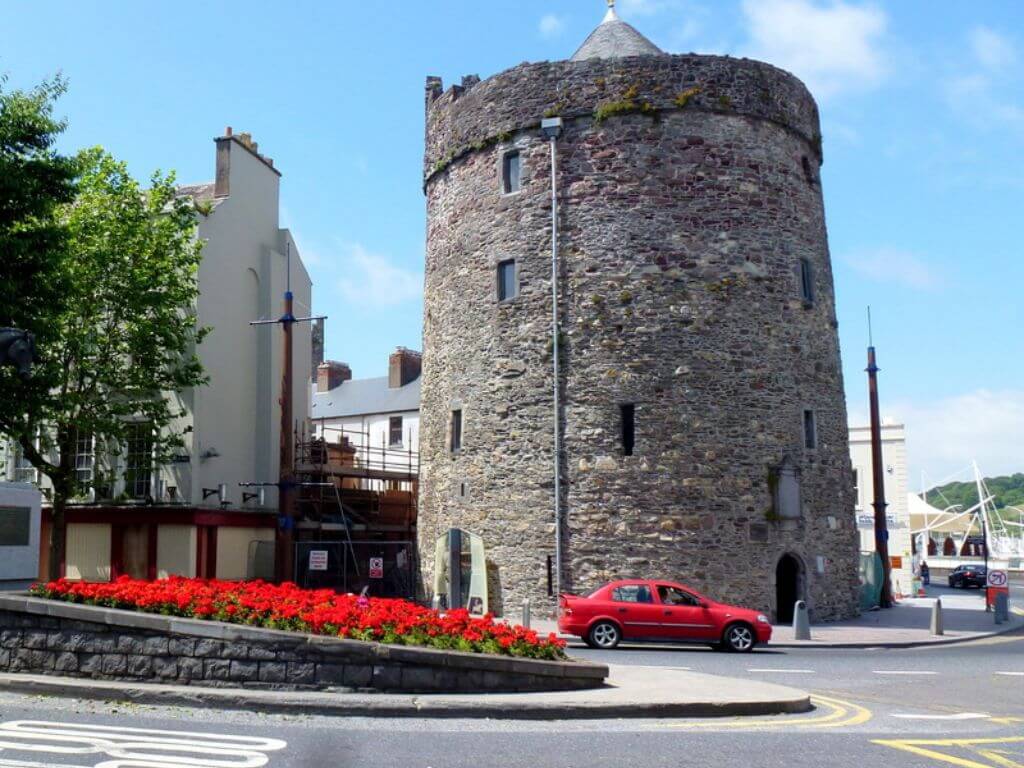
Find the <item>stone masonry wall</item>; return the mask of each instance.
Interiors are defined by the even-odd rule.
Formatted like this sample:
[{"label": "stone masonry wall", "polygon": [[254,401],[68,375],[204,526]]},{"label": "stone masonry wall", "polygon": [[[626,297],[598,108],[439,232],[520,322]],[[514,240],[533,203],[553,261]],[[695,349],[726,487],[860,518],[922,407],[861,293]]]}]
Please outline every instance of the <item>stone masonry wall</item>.
[{"label": "stone masonry wall", "polygon": [[0,596],[0,671],[128,681],[216,687],[247,687],[289,690],[350,689],[413,692],[461,692],[563,690],[601,686],[608,667],[574,662],[551,662],[393,646],[115,610],[57,603],[38,599]]},{"label": "stone masonry wall", "polygon": [[[550,149],[535,126],[546,109],[567,118],[559,149],[563,444],[566,588],[581,593],[617,576],[678,579],[718,599],[776,612],[775,568],[783,553],[802,563],[804,595],[816,620],[846,617],[857,612],[858,550],[831,269],[820,183],[817,109],[799,80],[766,64],[718,57],[666,56],[612,61],[526,65],[442,96],[438,82],[428,81],[426,174],[427,242],[421,430],[421,499],[418,525],[425,585],[432,584],[433,540],[453,524],[482,535],[489,554],[492,609],[511,613],[525,596],[548,607],[546,558],[554,552],[550,296]],[[788,457],[801,473],[802,515],[798,520],[780,521],[773,506],[772,471]],[[516,258],[520,294],[510,302],[496,300],[496,263]],[[512,148],[521,152],[522,191],[504,195],[501,185],[502,156]],[[636,405],[635,455],[622,455],[619,408],[622,404]],[[463,449],[450,454],[448,428],[452,408],[463,410]],[[803,409],[816,411],[817,447],[803,448]],[[814,302],[801,300],[800,260],[813,268]],[[615,104],[607,118],[595,120],[595,109]]]}]

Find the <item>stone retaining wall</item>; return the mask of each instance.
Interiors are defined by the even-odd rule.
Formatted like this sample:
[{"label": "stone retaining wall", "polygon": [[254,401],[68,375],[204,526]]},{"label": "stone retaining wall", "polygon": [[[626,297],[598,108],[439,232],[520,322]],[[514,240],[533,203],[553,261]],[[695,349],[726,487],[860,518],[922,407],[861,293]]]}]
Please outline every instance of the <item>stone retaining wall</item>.
[{"label": "stone retaining wall", "polygon": [[92,678],[227,687],[257,687],[290,690],[361,689],[401,692],[474,692],[567,690],[600,687],[608,673],[607,667],[577,662],[552,662],[387,645],[65,603],[23,596],[0,596],[0,671]]}]

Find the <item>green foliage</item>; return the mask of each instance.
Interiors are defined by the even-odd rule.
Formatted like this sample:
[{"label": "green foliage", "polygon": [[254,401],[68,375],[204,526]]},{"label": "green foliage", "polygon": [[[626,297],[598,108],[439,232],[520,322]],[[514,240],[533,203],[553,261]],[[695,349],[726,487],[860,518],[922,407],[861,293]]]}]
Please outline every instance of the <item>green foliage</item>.
[{"label": "green foliage", "polygon": [[645,100],[638,99],[639,89],[637,85],[631,85],[623,94],[621,99],[599,104],[594,113],[594,122],[599,125],[609,118],[614,116],[637,113],[648,114],[653,114],[657,112],[656,108]]},{"label": "green foliage", "polygon": [[676,106],[681,109],[686,107],[694,97],[701,93],[701,88],[698,86],[694,86],[677,94],[674,100]]},{"label": "green foliage", "polygon": [[[984,479],[985,484],[994,498],[994,504],[1000,511],[1012,506],[1024,510],[1024,473],[1016,473],[1012,475]],[[930,504],[941,509],[959,503],[965,510],[978,504],[977,485],[972,482],[952,482],[928,491],[927,498]],[[1019,514],[1011,510],[1008,518],[1014,520],[1018,519]]]},{"label": "green foliage", "polygon": [[[0,76],[0,327],[14,327],[33,332],[41,344],[51,337],[46,320],[52,310],[65,302],[61,267],[65,260],[66,229],[55,215],[58,206],[74,198],[75,160],[60,155],[52,148],[66,124],[53,117],[54,102],[65,92],[65,82],[59,78],[44,82],[30,91],[5,91],[6,78]],[[0,388],[6,393],[10,378],[6,372],[0,372]]]},{"label": "green foliage", "polygon": [[[65,257],[59,261],[59,273],[52,278],[60,284],[65,300],[50,307],[33,307],[36,321],[48,330],[37,346],[41,359],[27,383],[8,376],[3,382],[5,408],[0,411],[0,432],[20,442],[26,457],[53,484],[55,529],[62,525],[64,502],[80,492],[73,465],[76,435],[93,435],[98,443],[97,457],[121,451],[135,418],[151,422],[156,436],[156,462],[163,463],[182,445],[181,435],[173,433],[172,423],[183,414],[172,395],[206,382],[195,348],[206,332],[197,327],[198,272],[202,245],[195,237],[195,210],[192,200],[178,195],[172,175],[154,174],[146,191],[129,175],[127,167],[99,148],[84,151],[77,160],[81,172],[77,197],[56,212],[64,231]],[[37,433],[41,442],[37,450],[32,441]]]}]

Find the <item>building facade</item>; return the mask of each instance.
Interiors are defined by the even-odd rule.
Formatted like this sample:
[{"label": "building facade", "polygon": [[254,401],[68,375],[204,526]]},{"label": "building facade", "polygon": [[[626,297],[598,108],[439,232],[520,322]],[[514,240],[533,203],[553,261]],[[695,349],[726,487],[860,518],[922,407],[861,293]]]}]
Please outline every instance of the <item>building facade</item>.
[{"label": "building facade", "polygon": [[[215,140],[215,181],[180,188],[196,201],[197,236],[204,244],[199,272],[198,324],[211,330],[197,350],[209,379],[209,384],[174,395],[187,414],[173,426],[184,438],[184,447],[166,467],[154,465],[154,433],[149,423],[134,424],[128,443],[117,459],[103,455],[91,437],[79,441],[75,460],[81,482],[91,489],[68,513],[66,574],[71,578],[105,580],[126,572],[132,576],[203,575],[231,578],[273,574],[265,560],[274,537],[277,501],[275,487],[244,498],[239,483],[276,482],[279,475],[280,404],[283,358],[280,326],[251,326],[250,321],[281,316],[289,269],[296,316],[310,315],[312,285],[290,232],[279,225],[280,173],[247,134],[233,134],[230,128]],[[295,324],[292,367],[295,379],[293,412],[300,428],[308,417],[312,346],[309,324]],[[47,486],[11,447],[7,467],[8,479]],[[99,467],[110,468],[111,480],[98,480]],[[41,572],[46,573],[46,544]]]},{"label": "building facade", "polygon": [[[612,11],[571,60],[520,65],[482,81],[472,76],[445,91],[439,78],[427,78],[424,176],[427,216],[419,533],[424,592],[430,592],[434,543],[451,527],[479,534],[487,551],[491,609],[515,611],[523,597],[553,607],[551,561],[557,560],[553,478],[555,471],[551,294],[552,182],[559,202],[560,426],[562,589],[583,592],[618,576],[677,578],[714,597],[762,608],[785,622],[796,599],[805,599],[815,619],[845,618],[858,610],[858,552],[832,277],[819,172],[821,144],[817,105],[800,80],[765,63],[726,57],[664,54]],[[562,118],[554,175],[542,118]]]},{"label": "building facade", "polygon": [[[883,465],[885,474],[884,493],[888,505],[886,512],[889,535],[889,551],[892,570],[891,577],[894,594],[912,595],[913,567],[912,540],[908,500],[906,437],[904,425],[887,423],[881,427]],[[862,552],[875,552],[874,523],[874,488],[872,465],[871,426],[850,426],[849,431],[849,443],[855,490],[854,511]]]}]

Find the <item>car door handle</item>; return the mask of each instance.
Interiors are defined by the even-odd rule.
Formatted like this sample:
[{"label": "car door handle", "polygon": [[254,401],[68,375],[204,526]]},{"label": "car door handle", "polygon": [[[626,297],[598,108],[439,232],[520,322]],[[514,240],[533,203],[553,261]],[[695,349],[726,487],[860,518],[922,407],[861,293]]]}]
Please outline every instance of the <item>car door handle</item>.
[{"label": "car door handle", "polygon": [[620,613],[626,613],[628,609],[624,608],[619,608],[618,611]]},{"label": "car door handle", "polygon": [[672,615],[672,611],[670,610],[665,610],[664,613],[664,615]]}]

